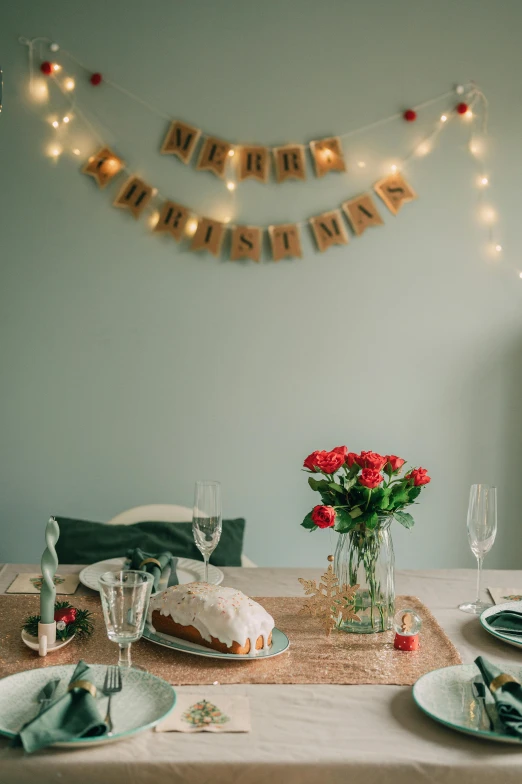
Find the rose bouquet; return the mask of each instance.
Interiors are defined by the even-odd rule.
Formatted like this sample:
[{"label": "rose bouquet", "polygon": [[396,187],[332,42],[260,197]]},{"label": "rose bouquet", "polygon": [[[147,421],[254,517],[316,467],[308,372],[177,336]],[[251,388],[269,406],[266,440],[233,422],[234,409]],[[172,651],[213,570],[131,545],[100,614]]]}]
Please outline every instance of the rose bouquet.
[{"label": "rose bouquet", "polygon": [[406,461],[395,455],[383,455],[370,451],[364,451],[358,454],[349,451],[343,446],[329,451],[315,451],[304,460],[304,469],[309,472],[308,483],[313,490],[319,492],[322,501],[304,519],[301,525],[310,531],[331,528],[340,534],[335,557],[335,572],[341,584],[359,585],[356,601],[356,611],[362,618],[361,623],[353,622],[343,627],[348,631],[382,631],[390,628],[394,609],[394,554],[389,528],[393,518],[409,530],[414,524],[413,517],[405,509],[415,502],[425,485],[431,481],[425,468],[406,469]]}]

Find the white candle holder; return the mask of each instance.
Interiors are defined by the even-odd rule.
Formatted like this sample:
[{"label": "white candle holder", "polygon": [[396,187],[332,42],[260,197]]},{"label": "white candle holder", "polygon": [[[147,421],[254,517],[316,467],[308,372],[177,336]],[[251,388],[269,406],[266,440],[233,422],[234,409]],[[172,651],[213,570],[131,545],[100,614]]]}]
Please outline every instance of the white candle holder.
[{"label": "white candle holder", "polygon": [[38,622],[38,637],[31,636],[23,629],[21,634],[22,640],[27,646],[33,650],[38,651],[39,656],[43,657],[63,647],[71,642],[74,638],[76,634],[73,634],[65,640],[56,640],[56,622],[48,624],[43,624]]}]

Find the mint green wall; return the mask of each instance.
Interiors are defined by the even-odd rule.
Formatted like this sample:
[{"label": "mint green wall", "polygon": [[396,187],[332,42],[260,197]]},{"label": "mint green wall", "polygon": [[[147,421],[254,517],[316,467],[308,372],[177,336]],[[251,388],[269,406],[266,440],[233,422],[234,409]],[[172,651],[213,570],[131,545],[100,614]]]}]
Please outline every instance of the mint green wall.
[{"label": "mint green wall", "polygon": [[[20,0],[4,4],[0,26],[0,61],[4,69],[4,111],[0,117],[0,163],[1,559],[32,561],[40,554],[44,524],[50,512],[104,520],[133,505],[162,501],[191,505],[193,480],[204,476],[222,480],[226,516],[247,516],[247,553],[261,565],[322,564],[334,541],[328,533],[305,534],[298,523],[316,500],[299,468],[309,451],[345,443],[353,450],[393,451],[429,468],[433,481],[416,510],[417,529],[395,534],[398,564],[410,567],[473,565],[464,530],[468,488],[473,480],[499,483],[499,536],[489,565],[512,567],[520,564],[520,466],[522,455],[522,310],[520,193],[522,108],[520,102],[522,2],[506,0],[299,1],[124,0],[58,3]],[[86,63],[159,106],[224,138],[272,144],[310,139],[360,126],[449,89],[456,81],[477,80],[490,100],[490,173],[505,254],[499,266],[482,256],[486,237],[476,218],[475,172],[462,122],[448,126],[434,152],[407,171],[420,197],[396,218],[381,208],[386,225],[321,256],[305,230],[303,260],[240,264],[198,255],[152,236],[145,223],[111,207],[114,187],[103,193],[77,171],[78,159],[64,156],[56,166],[42,153],[53,132],[26,98],[26,50],[16,42],[19,35],[52,37]],[[256,224],[304,219],[366,189],[380,175],[383,162],[405,153],[443,108],[441,104],[411,127],[400,123],[354,138],[347,147],[350,173],[297,183],[240,186],[234,219]],[[158,154],[166,124],[106,86],[94,91],[77,72],[79,100],[108,126],[106,137],[134,168],[169,195],[216,217],[233,208],[234,200],[217,179]],[[76,118],[69,131],[80,147],[94,149],[95,143]],[[359,158],[368,162],[364,171],[354,165]]]}]

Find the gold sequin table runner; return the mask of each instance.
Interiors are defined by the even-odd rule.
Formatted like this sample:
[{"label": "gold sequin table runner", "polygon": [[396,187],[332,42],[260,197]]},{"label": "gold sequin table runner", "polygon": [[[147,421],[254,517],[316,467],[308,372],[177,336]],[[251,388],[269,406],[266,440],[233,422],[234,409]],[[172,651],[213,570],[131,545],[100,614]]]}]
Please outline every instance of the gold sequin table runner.
[{"label": "gold sequin table runner", "polygon": [[[304,598],[269,597],[256,599],[274,618],[277,627],[286,633],[290,640],[289,651],[269,659],[229,661],[201,657],[179,652],[142,640],[132,646],[134,662],[175,685],[234,684],[372,684],[411,685],[422,675],[434,669],[461,663],[459,654],[427,607],[414,596],[398,596],[397,608],[410,607],[416,610],[423,620],[420,650],[408,653],[395,650],[393,646],[394,631],[360,635],[334,631],[326,638],[319,620],[298,614],[304,602]],[[23,595],[0,595],[0,677],[37,667],[76,662],[82,657],[89,663],[114,664],[117,660],[117,646],[107,639],[99,597],[81,597],[72,604],[91,610],[95,627],[92,637],[81,642],[74,641],[62,649],[42,659],[22,643],[20,635],[22,621],[28,615],[38,613],[39,597]]]}]

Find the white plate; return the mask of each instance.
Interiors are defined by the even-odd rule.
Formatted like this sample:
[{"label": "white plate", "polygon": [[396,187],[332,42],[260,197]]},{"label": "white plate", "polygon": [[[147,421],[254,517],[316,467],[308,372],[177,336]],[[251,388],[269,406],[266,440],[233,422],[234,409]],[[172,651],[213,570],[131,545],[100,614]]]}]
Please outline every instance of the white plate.
[{"label": "white plate", "polygon": [[[413,697],[418,707],[432,719],[450,728],[471,736],[503,743],[522,745],[522,739],[513,735],[494,732],[479,728],[480,714],[481,708],[472,692],[472,680],[480,673],[475,663],[448,667],[432,671],[421,677],[413,686]],[[501,670],[520,679],[520,669],[513,665],[496,663]],[[486,689],[486,702],[493,702],[493,698]]]},{"label": "white plate", "polygon": [[492,635],[507,643],[519,648],[522,648],[522,635],[511,635],[507,633],[498,631],[489,625],[488,620],[487,622],[488,617],[504,610],[511,610],[522,613],[522,601],[513,601],[502,604],[494,605],[483,612],[480,617],[480,622],[484,629]]},{"label": "white plate", "polygon": [[[99,591],[98,581],[101,575],[108,571],[118,571],[122,569],[125,563],[125,557],[110,559],[98,562],[85,567],[79,574],[79,578],[83,585],[96,591]],[[204,580],[204,563],[190,559],[184,558],[179,558],[177,566],[177,576],[180,584],[202,581]],[[219,585],[224,580],[224,575],[222,571],[215,566],[209,565],[208,578],[208,583]],[[162,582],[160,579],[159,590],[163,590],[167,586],[162,586]]]},{"label": "white plate", "polygon": [[279,655],[288,649],[290,644],[288,637],[280,629],[274,628],[272,634],[272,645],[266,650],[258,650],[252,654],[237,654],[223,653],[219,651],[208,648],[192,642],[157,632],[153,630],[149,623],[147,623],[142,637],[153,643],[178,651],[209,658],[224,659],[235,661],[259,659],[265,659]]},{"label": "white plate", "polygon": [[[76,738],[70,741],[52,744],[57,747],[82,748],[111,743],[144,731],[155,726],[174,709],[176,698],[175,692],[170,684],[147,672],[131,668],[123,673],[123,691],[113,696],[111,704],[111,715],[114,726],[113,735],[88,738]],[[28,670],[0,679],[0,734],[10,737],[16,736],[24,724],[37,714],[39,707],[36,697],[46,683],[53,679],[61,679],[55,695],[59,697],[65,693],[76,666],[71,664],[54,666]],[[107,709],[107,698],[101,693],[107,669],[107,665],[90,665],[93,681],[98,691],[99,712],[101,717],[105,716]]]}]

